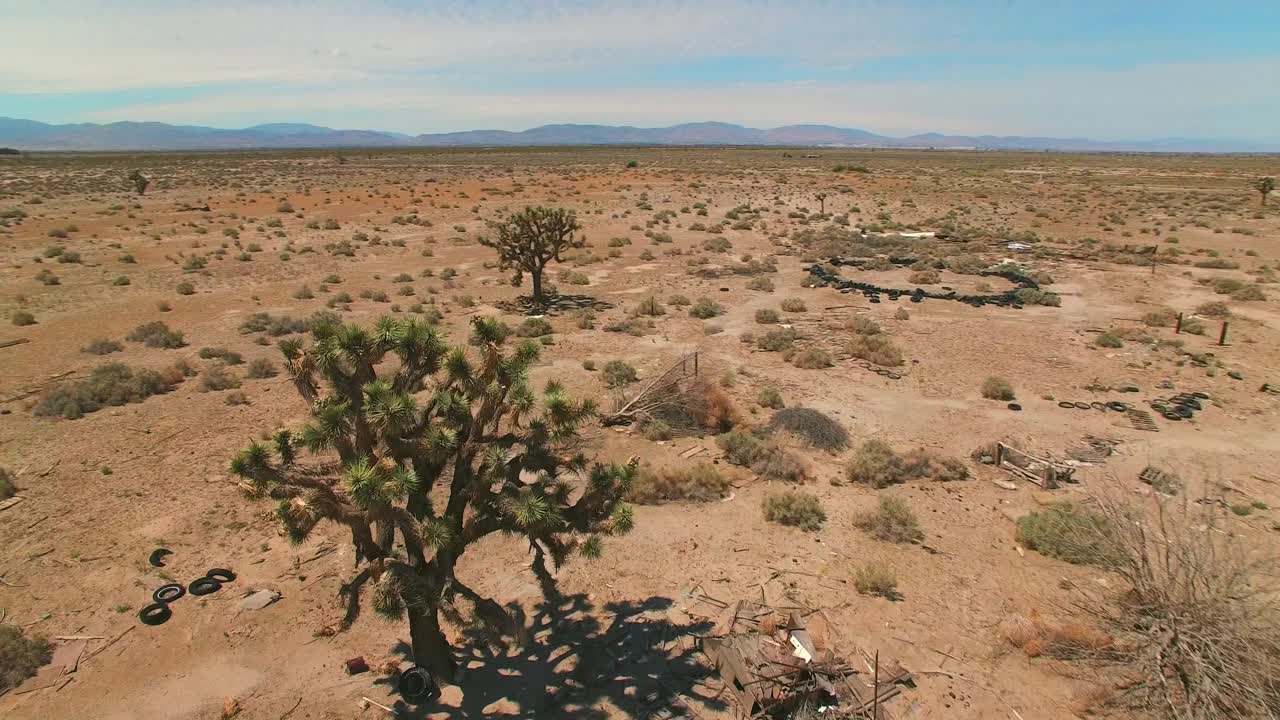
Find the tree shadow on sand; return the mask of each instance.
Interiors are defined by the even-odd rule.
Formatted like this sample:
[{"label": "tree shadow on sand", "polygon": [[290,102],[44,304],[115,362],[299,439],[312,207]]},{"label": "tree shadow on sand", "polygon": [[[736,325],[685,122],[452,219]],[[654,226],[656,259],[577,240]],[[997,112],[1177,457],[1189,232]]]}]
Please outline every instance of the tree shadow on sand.
[{"label": "tree shadow on sand", "polygon": [[586,295],[562,294],[546,294],[542,303],[535,303],[530,296],[518,296],[514,300],[497,302],[495,306],[505,311],[521,314],[532,315],[555,315],[566,312],[589,309],[595,311],[604,311],[615,307],[611,303]]},{"label": "tree shadow on sand", "polygon": [[[584,594],[546,594],[529,620],[517,606],[507,608],[524,632],[524,643],[501,643],[481,629],[468,629],[457,645],[459,668],[466,668],[459,685],[463,696],[455,705],[444,700],[417,706],[398,698],[395,706],[401,718],[445,717],[450,719],[571,717],[576,719],[604,720],[610,716],[606,706],[613,706],[630,718],[677,718],[687,716],[680,708],[683,701],[709,709],[723,709],[718,680],[709,682],[714,674],[701,660],[692,636],[704,635],[712,629],[711,622],[674,623],[667,614],[673,600],[656,596],[640,602],[626,601],[606,604],[600,613]],[[412,657],[410,646],[402,640],[392,649],[407,660]],[[395,690],[396,677],[381,680]]]}]

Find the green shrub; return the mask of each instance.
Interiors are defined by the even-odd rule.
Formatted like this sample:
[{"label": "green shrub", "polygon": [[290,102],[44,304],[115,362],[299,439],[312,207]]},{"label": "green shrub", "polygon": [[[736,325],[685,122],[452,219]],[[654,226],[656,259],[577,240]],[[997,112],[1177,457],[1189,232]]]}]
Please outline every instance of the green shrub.
[{"label": "green shrub", "polygon": [[1107,567],[1121,560],[1122,550],[1118,544],[1116,528],[1106,516],[1071,501],[1053,502],[1043,510],[1031,512],[1017,520],[1016,540],[1027,548],[1073,564]]},{"label": "green shrub", "polygon": [[178,283],[175,287],[175,290],[177,294],[185,296],[191,295],[195,293],[195,288],[193,284],[186,281]]},{"label": "green shrub", "polygon": [[620,360],[611,360],[603,367],[603,375],[607,386],[612,388],[624,386],[634,382],[639,378],[636,369],[630,364]]},{"label": "green shrub", "polygon": [[773,414],[768,426],[770,430],[788,432],[815,448],[831,452],[843,450],[849,446],[849,433],[840,423],[821,412],[810,408],[798,407],[779,410]]},{"label": "green shrub", "polygon": [[1232,278],[1218,278],[1210,281],[1210,285],[1216,294],[1233,294],[1243,288],[1248,284],[1240,280]]},{"label": "green shrub", "polygon": [[1238,301],[1262,301],[1266,300],[1266,295],[1260,286],[1256,284],[1247,284],[1237,289],[1230,293],[1232,299]]},{"label": "green shrub", "polygon": [[1124,343],[1122,338],[1112,332],[1108,331],[1098,335],[1095,340],[1095,344],[1101,347],[1108,348],[1119,348],[1123,347]]},{"label": "green shrub", "polygon": [[[279,337],[285,335],[300,333],[307,331],[310,325],[307,321],[295,319],[288,316],[274,316],[265,312],[257,312],[241,323],[238,330],[243,334],[262,332],[272,337]],[[349,295],[346,301],[350,302]],[[332,300],[340,296],[335,296]]]},{"label": "green shrub", "polygon": [[87,379],[57,385],[46,392],[37,403],[33,411],[38,416],[59,416],[69,419],[76,419],[107,406],[116,406],[140,402],[153,395],[167,392],[172,385],[159,372],[143,369],[136,370],[122,363],[108,363],[94,369]]},{"label": "green shrub", "polygon": [[855,571],[854,578],[854,585],[859,593],[884,597],[888,599],[896,599],[898,595],[896,573],[886,565],[872,561],[867,563]]},{"label": "green shrub", "polygon": [[708,298],[703,297],[698,299],[689,309],[689,316],[700,319],[708,319],[725,313],[724,308],[717,303]]},{"label": "green shrub", "polygon": [[52,659],[52,647],[47,640],[39,636],[27,637],[18,625],[0,624],[0,694],[18,686],[25,680],[32,676]]},{"label": "green shrub", "polygon": [[870,318],[862,316],[856,316],[847,323],[848,329],[859,335],[876,335],[882,332],[881,326],[874,320]]},{"label": "green shrub", "polygon": [[732,464],[749,468],[757,475],[766,479],[790,482],[804,482],[806,475],[804,467],[796,457],[773,441],[766,441],[749,432],[742,430],[731,430],[717,436],[717,444],[725,454],[726,459]]},{"label": "green shrub", "polygon": [[651,441],[666,441],[671,439],[673,435],[672,427],[667,423],[661,420],[655,419],[650,419],[641,424],[641,434],[647,439]]},{"label": "green shrub", "polygon": [[126,336],[127,341],[141,342],[148,347],[170,349],[180,348],[186,345],[182,332],[172,330],[162,321],[153,321],[137,327]]},{"label": "green shrub", "polygon": [[943,482],[967,479],[969,473],[961,461],[951,458],[942,458],[922,449],[913,450],[904,455],[899,455],[883,441],[874,438],[863,442],[846,466],[846,478],[851,482],[868,484],[875,488],[882,488],[912,480],[928,478]]},{"label": "green shrub", "polygon": [[678,307],[688,306],[692,304],[692,301],[686,296],[679,294],[674,294],[668,300],[668,304]]},{"label": "green shrub", "polygon": [[755,276],[746,285],[747,289],[756,291],[771,292],[775,289],[774,283],[768,277],[760,276]]},{"label": "green shrub", "polygon": [[699,463],[691,466],[656,468],[646,464],[640,467],[627,494],[629,500],[642,504],[654,504],[670,501],[708,502],[719,499],[729,493],[730,481],[723,477],[714,466],[706,463]]},{"label": "green shrub", "polygon": [[655,317],[665,315],[665,309],[660,302],[653,297],[651,297],[639,303],[634,312],[637,316],[646,316]]},{"label": "green shrub", "polygon": [[21,327],[36,324],[35,316],[31,312],[19,310],[14,312],[11,319],[13,325]]},{"label": "green shrub", "polygon": [[1003,401],[1011,401],[1015,399],[1015,392],[1008,380],[1002,377],[996,376],[988,376],[984,381],[981,387],[981,393],[983,398]]},{"label": "green shrub", "polygon": [[777,328],[768,331],[757,338],[757,344],[760,349],[772,352],[780,352],[788,350],[792,348],[799,334],[793,328]]},{"label": "green shrub", "polygon": [[807,531],[817,531],[828,518],[817,496],[808,493],[785,491],[780,493],[772,494],[764,498],[762,505],[764,516],[767,521],[800,528]]},{"label": "green shrub", "polygon": [[243,358],[239,353],[220,347],[204,347],[198,352],[198,356],[203,359],[217,359],[229,365],[238,365],[244,363]]},{"label": "green shrub", "polygon": [[889,496],[881,496],[876,510],[859,515],[854,522],[856,526],[882,541],[900,543],[914,543],[924,539],[924,534],[915,515],[904,500]]},{"label": "green shrub", "polygon": [[1014,292],[1017,300],[1025,305],[1042,305],[1056,307],[1061,306],[1061,297],[1054,293],[1032,288],[1022,288]]},{"label": "green shrub", "polygon": [[275,377],[278,373],[276,366],[269,360],[265,358],[259,358],[251,361],[248,365],[246,371],[246,377],[250,379],[265,379]]},{"label": "green shrub", "polygon": [[775,409],[780,409],[784,407],[784,402],[781,394],[778,388],[770,385],[761,389],[757,397],[757,403],[763,407]]}]

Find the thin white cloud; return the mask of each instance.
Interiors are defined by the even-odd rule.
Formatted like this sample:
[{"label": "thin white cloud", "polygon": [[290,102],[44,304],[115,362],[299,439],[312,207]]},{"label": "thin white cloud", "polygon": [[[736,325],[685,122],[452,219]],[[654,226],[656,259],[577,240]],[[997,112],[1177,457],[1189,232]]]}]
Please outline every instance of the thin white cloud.
[{"label": "thin white cloud", "polygon": [[186,123],[219,121],[225,127],[277,119],[320,119],[355,108],[365,120],[359,126],[416,133],[482,128],[518,130],[545,123],[574,122],[657,126],[697,120],[720,120],[765,127],[797,123],[822,123],[895,134],[935,131],[963,134],[1032,134],[1119,139],[1158,136],[1190,136],[1274,140],[1272,120],[1280,111],[1279,101],[1236,79],[1280,77],[1279,59],[1198,64],[1168,63],[1121,69],[1055,69],[1028,67],[998,79],[949,79],[942,81],[825,83],[821,82],[712,84],[700,87],[482,91],[418,84],[386,84],[315,88],[273,94],[235,93],[208,95],[189,101],[132,105],[93,113],[97,121],[145,118]]}]

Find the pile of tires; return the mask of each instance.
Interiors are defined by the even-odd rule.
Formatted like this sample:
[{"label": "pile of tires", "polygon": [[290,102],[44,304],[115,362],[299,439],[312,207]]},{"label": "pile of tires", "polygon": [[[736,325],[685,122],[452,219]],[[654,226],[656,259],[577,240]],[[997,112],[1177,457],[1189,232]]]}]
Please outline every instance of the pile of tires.
[{"label": "pile of tires", "polygon": [[220,590],[223,584],[232,582],[237,578],[233,571],[223,568],[212,568],[203,576],[193,581],[186,586],[180,583],[168,583],[157,588],[152,595],[153,603],[142,608],[139,613],[139,619],[144,624],[152,626],[164,624],[173,616],[169,605],[189,593],[194,596],[202,596],[211,594]]},{"label": "pile of tires", "polygon": [[1194,418],[1195,414],[1204,408],[1204,401],[1209,400],[1209,394],[1202,392],[1183,393],[1167,398],[1158,398],[1150,401],[1151,408],[1168,420],[1175,421],[1188,420]]}]

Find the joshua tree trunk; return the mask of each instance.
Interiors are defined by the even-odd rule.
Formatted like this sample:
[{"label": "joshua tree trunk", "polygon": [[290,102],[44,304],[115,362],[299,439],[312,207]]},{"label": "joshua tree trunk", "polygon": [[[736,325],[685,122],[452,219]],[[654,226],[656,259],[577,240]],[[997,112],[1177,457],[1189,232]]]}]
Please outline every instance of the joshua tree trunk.
[{"label": "joshua tree trunk", "polygon": [[534,304],[539,306],[544,303],[542,287],[542,283],[544,267],[540,265],[530,271],[532,286],[532,299]]},{"label": "joshua tree trunk", "polygon": [[452,648],[441,630],[438,617],[438,607],[433,604],[429,607],[411,606],[407,609],[410,631],[410,636],[415,664],[429,670],[439,683],[453,684],[455,680],[456,666]]}]

